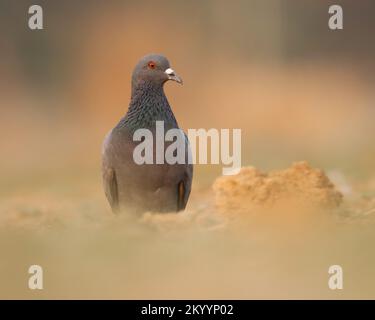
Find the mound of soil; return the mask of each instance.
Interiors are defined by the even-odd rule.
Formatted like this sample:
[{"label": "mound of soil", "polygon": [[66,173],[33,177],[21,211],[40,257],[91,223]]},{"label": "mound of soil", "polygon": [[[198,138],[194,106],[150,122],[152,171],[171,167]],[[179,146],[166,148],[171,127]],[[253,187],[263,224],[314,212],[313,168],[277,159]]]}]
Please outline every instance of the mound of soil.
[{"label": "mound of soil", "polygon": [[279,205],[290,204],[307,207],[332,208],[336,208],[341,204],[343,196],[334,186],[322,170],[313,168],[306,162],[297,162],[290,167],[284,170],[267,173],[263,173],[253,167],[244,167],[237,175],[229,176],[224,176],[217,178],[213,185],[216,206],[222,211],[229,212],[250,212],[254,209],[265,208],[272,208]]}]

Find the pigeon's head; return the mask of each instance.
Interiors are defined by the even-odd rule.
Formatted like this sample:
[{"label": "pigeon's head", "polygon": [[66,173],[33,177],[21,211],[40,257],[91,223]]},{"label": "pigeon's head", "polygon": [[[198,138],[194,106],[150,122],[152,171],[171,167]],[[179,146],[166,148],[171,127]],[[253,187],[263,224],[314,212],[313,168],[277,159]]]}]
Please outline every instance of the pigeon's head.
[{"label": "pigeon's head", "polygon": [[137,64],[133,72],[132,79],[133,84],[144,82],[159,85],[163,85],[166,81],[171,80],[175,81],[182,84],[182,80],[175,72],[170,66],[169,62],[166,57],[156,54],[149,54],[142,58]]}]

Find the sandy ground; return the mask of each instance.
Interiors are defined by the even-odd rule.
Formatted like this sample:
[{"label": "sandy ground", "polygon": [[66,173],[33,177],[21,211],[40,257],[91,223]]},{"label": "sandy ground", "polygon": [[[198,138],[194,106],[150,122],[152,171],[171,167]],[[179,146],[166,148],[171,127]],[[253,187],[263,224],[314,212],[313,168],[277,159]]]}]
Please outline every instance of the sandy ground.
[{"label": "sandy ground", "polygon": [[[0,266],[0,298],[87,298],[122,299],[145,298],[153,299],[204,298],[315,298],[333,299],[350,298],[375,298],[375,256],[373,248],[374,241],[375,203],[374,198],[361,196],[364,190],[375,192],[373,181],[357,187],[357,191],[341,196],[349,187],[343,184],[334,186],[323,172],[310,167],[307,163],[299,163],[287,169],[271,173],[261,173],[257,169],[247,168],[237,177],[219,178],[211,188],[195,186],[187,211],[179,215],[170,214],[162,215],[147,213],[143,217],[115,216],[110,213],[96,175],[65,175],[55,184],[47,179],[38,183],[32,182],[32,188],[24,186],[24,193],[10,191],[1,199],[0,238],[1,261]],[[44,289],[39,291],[28,290],[28,267],[33,264],[42,265],[44,272]],[[335,264],[341,265],[344,272],[344,289],[333,291],[328,288],[328,267]],[[302,184],[306,188],[298,193],[304,200],[292,206],[279,199],[296,199],[286,195],[278,186],[276,182],[289,183],[295,194]],[[242,206],[233,209],[233,199]],[[338,180],[337,173],[332,173],[334,179]],[[264,201],[258,201],[261,194]]]}]

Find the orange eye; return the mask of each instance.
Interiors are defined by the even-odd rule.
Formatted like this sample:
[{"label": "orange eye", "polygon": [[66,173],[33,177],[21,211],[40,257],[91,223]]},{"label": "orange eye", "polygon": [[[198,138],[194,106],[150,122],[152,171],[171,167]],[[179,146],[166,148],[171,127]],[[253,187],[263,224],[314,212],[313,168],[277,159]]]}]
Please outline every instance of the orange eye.
[{"label": "orange eye", "polygon": [[148,63],[148,67],[151,69],[155,69],[156,65],[156,63],[152,61],[151,61]]}]

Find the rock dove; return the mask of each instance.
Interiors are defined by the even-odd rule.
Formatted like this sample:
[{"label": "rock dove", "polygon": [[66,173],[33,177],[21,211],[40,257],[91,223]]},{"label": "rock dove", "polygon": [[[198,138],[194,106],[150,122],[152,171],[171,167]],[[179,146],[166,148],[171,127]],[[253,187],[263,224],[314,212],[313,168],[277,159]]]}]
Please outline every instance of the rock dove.
[{"label": "rock dove", "polygon": [[[104,140],[102,154],[102,174],[105,193],[113,212],[117,213],[126,210],[140,213],[148,211],[159,212],[176,212],[185,209],[190,194],[193,172],[193,166],[186,161],[182,163],[171,164],[165,163],[158,165],[155,161],[151,164],[136,164],[133,158],[133,150],[140,142],[133,139],[134,132],[138,129],[147,129],[154,133],[156,121],[164,121],[164,130],[173,129],[179,129],[178,124],[166,97],[163,88],[165,82],[172,80],[182,84],[182,79],[173,71],[166,57],[155,54],[151,54],[142,58],[135,67],[132,76],[132,84],[131,99],[127,113],[109,133]],[[189,146],[187,137],[184,133],[185,153],[185,159],[188,160]],[[155,149],[156,139],[153,137],[153,152],[155,158]],[[164,151],[170,143],[165,143]]]}]

